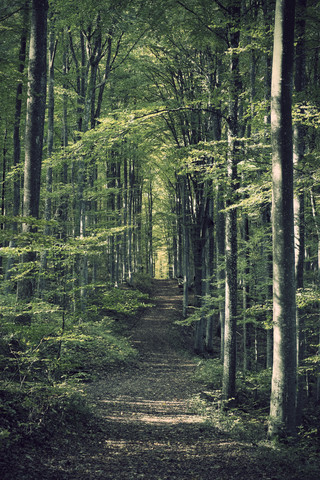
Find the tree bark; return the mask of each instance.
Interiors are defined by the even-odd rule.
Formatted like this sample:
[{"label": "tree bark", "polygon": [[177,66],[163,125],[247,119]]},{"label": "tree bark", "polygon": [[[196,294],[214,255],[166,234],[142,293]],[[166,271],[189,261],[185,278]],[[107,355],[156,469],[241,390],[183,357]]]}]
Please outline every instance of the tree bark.
[{"label": "tree bark", "polygon": [[294,0],[277,0],[276,5],[272,78],[271,128],[272,136],[272,221],[273,243],[273,314],[274,336],[274,353],[269,427],[268,434],[270,438],[280,438],[295,434],[296,416],[296,314],[295,291],[294,232],[293,193],[293,170],[292,107],[293,58],[294,48]]},{"label": "tree bark", "polygon": [[183,276],[183,317],[186,318],[188,313],[189,299],[189,280],[190,248],[190,224],[189,226],[190,220],[189,209],[188,204],[186,184],[186,180],[185,176],[182,176],[180,182],[181,186],[182,218],[183,243],[183,248],[181,248],[183,260],[182,266]]},{"label": "tree bark", "polygon": [[[51,21],[49,37],[48,76],[48,86],[47,101],[48,105],[47,132],[47,155],[49,159],[52,155],[54,146],[54,109],[55,105],[54,92],[54,84],[55,80],[54,75],[54,65],[57,42],[55,36],[55,20],[52,16]],[[48,164],[46,172],[46,192],[44,214],[44,218],[47,223],[44,230],[45,235],[50,235],[50,231],[49,222],[52,216],[52,198],[51,198],[53,187],[53,173],[52,166]],[[46,285],[45,274],[47,267],[47,252],[45,249],[41,255],[41,262],[37,294],[40,296]]]},{"label": "tree bark", "polygon": [[[3,151],[2,174],[2,178],[1,205],[1,209],[0,211],[3,218],[5,214],[5,204],[6,182],[7,160],[7,128],[5,128],[3,144]],[[3,258],[0,254],[0,274],[2,277],[3,271]],[[4,230],[5,226],[3,222],[0,225],[0,231]],[[0,245],[0,246],[0,250],[3,246],[2,241]]]},{"label": "tree bark", "polygon": [[[27,110],[26,116],[25,147],[24,186],[23,211],[24,217],[32,217],[37,219],[39,215],[40,183],[43,141],[46,95],[47,69],[46,59],[47,43],[47,18],[48,4],[47,0],[32,0],[31,5],[30,43],[29,52],[28,83]],[[33,295],[34,287],[34,283],[32,277],[22,279],[18,284],[17,295],[18,299],[29,299]],[[33,262],[36,257],[32,251],[30,254],[25,255],[24,262],[28,261]],[[36,230],[26,223],[23,226],[23,231],[26,233]]]},{"label": "tree bark", "polygon": [[[230,208],[226,214],[226,238],[225,247],[226,269],[225,296],[225,320],[224,343],[224,359],[222,389],[222,394],[224,401],[235,397],[236,389],[236,348],[237,306],[237,212],[236,208]],[[237,183],[237,154],[238,116],[239,80],[239,61],[238,54],[236,50],[239,46],[240,32],[235,28],[240,18],[240,2],[236,2],[232,9],[233,31],[230,35],[230,44],[232,51],[230,55],[229,117],[228,120],[228,150],[227,167],[229,186],[227,203],[227,207],[232,207],[236,197]]]},{"label": "tree bark", "polygon": [[216,192],[216,203],[217,207],[216,220],[216,237],[217,259],[217,278],[219,302],[219,317],[218,332],[220,332],[220,357],[222,364],[224,357],[224,342],[225,320],[225,301],[223,300],[224,296],[225,282],[225,260],[224,262],[225,254],[225,215],[224,211],[225,206],[222,197],[221,186],[218,184]]},{"label": "tree bark", "polygon": [[[20,164],[21,158],[20,126],[21,127],[22,96],[23,90],[23,83],[21,80],[17,86],[16,92],[15,115],[14,120],[13,143],[13,165],[16,169]],[[27,38],[29,19],[29,0],[26,0],[24,5],[23,14],[23,27],[20,39],[19,64],[18,72],[22,75],[25,69],[26,54],[27,48]],[[17,170],[14,175],[13,188],[13,209],[12,213],[14,217],[18,217],[20,210],[20,199],[21,177]],[[14,258],[9,256],[7,264],[5,279],[7,283],[6,289],[9,293],[9,282],[11,275],[11,269],[14,262]],[[17,232],[18,228],[17,224],[15,221],[12,226],[13,232]],[[15,245],[15,241],[11,239],[9,246],[13,248]]]},{"label": "tree bark", "polygon": [[[305,244],[305,229],[304,206],[304,193],[299,186],[298,183],[302,176],[301,172],[305,149],[305,127],[298,122],[295,123],[293,133],[293,147],[294,179],[296,188],[294,198],[294,202],[295,258],[296,288],[301,290],[304,285],[304,266]],[[305,93],[306,71],[305,38],[305,20],[307,0],[298,0],[296,11],[296,34],[297,38],[295,68],[295,91],[298,96]],[[296,313],[297,353],[297,368],[302,362],[305,355],[304,350],[305,350],[303,330],[303,314],[297,307]],[[303,377],[298,375],[297,382],[297,424],[300,424],[302,419],[303,397],[304,384]],[[303,99],[298,97],[298,102]]]}]

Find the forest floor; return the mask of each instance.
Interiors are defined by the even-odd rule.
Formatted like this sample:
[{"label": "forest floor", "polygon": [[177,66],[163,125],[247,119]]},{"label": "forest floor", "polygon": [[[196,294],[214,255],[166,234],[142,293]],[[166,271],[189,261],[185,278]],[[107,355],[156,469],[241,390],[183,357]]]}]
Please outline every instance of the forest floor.
[{"label": "forest floor", "polygon": [[86,393],[94,412],[87,425],[65,432],[61,439],[54,438],[37,447],[36,459],[34,447],[25,450],[25,458],[21,458],[21,465],[15,473],[6,472],[5,478],[12,480],[35,479],[47,480],[98,480],[102,479],[123,480],[143,479],[148,480],[234,480],[302,480],[306,478],[313,480],[310,476],[306,477],[297,472],[291,458],[286,455],[277,455],[271,446],[240,440],[218,430],[203,417],[190,408],[190,400],[200,392],[202,387],[195,379],[196,360],[180,348],[176,348],[176,329],[172,323],[180,317],[182,297],[175,282],[158,280],[154,284],[155,295],[153,301],[155,306],[145,312],[132,330],[131,342],[139,350],[140,358],[136,365],[126,368],[110,370],[86,386]]}]

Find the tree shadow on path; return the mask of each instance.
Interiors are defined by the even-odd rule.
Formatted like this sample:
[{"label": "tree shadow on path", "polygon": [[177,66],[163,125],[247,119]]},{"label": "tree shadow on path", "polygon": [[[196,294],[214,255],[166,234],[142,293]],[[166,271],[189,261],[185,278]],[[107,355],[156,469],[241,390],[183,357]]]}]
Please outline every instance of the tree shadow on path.
[{"label": "tree shadow on path", "polygon": [[[171,281],[156,281],[155,288],[157,294],[154,300],[155,306],[143,315],[131,335],[132,344],[140,351],[140,361],[136,367],[113,370],[87,387],[88,398],[93,406],[95,414],[86,425],[65,434],[64,438],[43,448],[41,459],[24,463],[24,468],[19,470],[19,476],[5,476],[5,480],[101,480],[105,479],[120,480],[144,479],[149,480],[261,480],[302,480],[301,472],[296,472],[289,459],[276,456],[271,448],[258,446],[223,434],[190,409],[190,399],[197,394],[200,388],[194,377],[196,365],[193,359],[177,348],[175,333],[172,327],[173,322],[181,316],[181,298],[176,284]],[[309,475],[308,480],[318,480],[318,475],[313,478]]]}]

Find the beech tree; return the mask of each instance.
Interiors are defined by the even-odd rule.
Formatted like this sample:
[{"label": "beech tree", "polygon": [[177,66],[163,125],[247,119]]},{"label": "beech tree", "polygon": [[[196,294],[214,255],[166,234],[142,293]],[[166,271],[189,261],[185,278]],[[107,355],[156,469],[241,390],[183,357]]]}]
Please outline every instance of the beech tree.
[{"label": "beech tree", "polygon": [[271,98],[272,158],[272,175],[273,185],[272,194],[273,266],[273,320],[274,342],[272,385],[270,408],[269,437],[285,436],[295,434],[296,412],[296,312],[295,289],[294,232],[293,195],[293,155],[292,108],[293,60],[294,50],[294,3],[290,0],[277,0],[276,4]]},{"label": "beech tree", "polygon": [[[21,176],[19,172],[19,168],[21,159],[21,140],[20,135],[21,127],[22,105],[23,103],[22,96],[24,85],[21,77],[16,89],[15,112],[14,120],[13,143],[13,167],[18,168],[14,175],[13,190],[13,197],[12,202],[13,206],[12,213],[16,218],[20,212],[20,190]],[[27,39],[29,20],[29,0],[26,0],[23,9],[23,26],[20,39],[19,60],[19,64],[18,68],[19,74],[23,75],[25,68],[27,45]],[[6,273],[6,280],[8,281],[10,277],[10,270],[14,261],[13,257],[9,257],[7,262]],[[13,222],[13,231],[17,233],[18,229],[17,222]],[[10,240],[11,247],[15,246],[15,240]],[[7,291],[9,291],[8,284],[7,285]]]},{"label": "beech tree", "polygon": [[[27,107],[25,137],[24,193],[23,198],[23,217],[31,217],[35,220],[39,218],[39,209],[41,168],[45,114],[47,78],[47,18],[48,4],[47,0],[32,0],[31,5],[30,39],[29,54]],[[26,277],[19,282],[17,294],[19,299],[30,299],[33,293],[34,289],[32,278]],[[35,227],[28,222],[23,224],[23,229],[24,233],[35,231]],[[30,251],[24,258],[24,262],[27,260],[32,263],[35,259],[34,252]]]},{"label": "beech tree", "polygon": [[[235,397],[236,365],[236,333],[237,311],[237,212],[235,207],[229,209],[226,215],[226,240],[225,244],[226,264],[225,305],[224,350],[224,366],[222,390],[224,399],[227,400]],[[239,58],[236,50],[239,46],[240,33],[236,26],[240,18],[240,2],[234,2],[231,8],[230,59],[230,67],[228,121],[228,147],[227,170],[229,183],[227,205],[229,207],[235,203],[238,178],[237,177],[237,169],[239,145],[237,140],[239,129],[239,91],[240,87],[239,68]]]},{"label": "beech tree", "polygon": [[[304,269],[305,247],[305,197],[304,188],[299,186],[299,180],[302,180],[301,171],[304,159],[305,151],[305,127],[296,121],[294,126],[293,147],[294,178],[295,184],[294,206],[295,234],[295,266],[296,286],[297,290],[302,290],[304,286]],[[305,44],[306,22],[306,0],[297,0],[296,11],[296,50],[294,84],[296,95],[303,97],[305,93],[306,75],[306,59]],[[305,341],[303,329],[304,325],[303,311],[297,308],[296,335],[297,333],[297,367],[301,366],[305,355]],[[297,422],[301,423],[304,384],[302,375],[298,375],[297,396]],[[303,98],[299,98],[298,101],[303,102]]]}]

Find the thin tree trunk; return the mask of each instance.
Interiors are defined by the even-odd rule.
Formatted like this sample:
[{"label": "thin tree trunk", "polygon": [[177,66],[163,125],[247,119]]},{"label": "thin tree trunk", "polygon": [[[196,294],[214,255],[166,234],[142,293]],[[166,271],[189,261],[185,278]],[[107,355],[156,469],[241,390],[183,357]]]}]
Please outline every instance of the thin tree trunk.
[{"label": "thin tree trunk", "polygon": [[250,274],[248,245],[249,239],[249,220],[247,215],[243,213],[242,230],[242,236],[244,245],[243,250],[244,248],[245,265],[243,275],[242,285],[243,307],[243,368],[244,372],[252,369],[252,327],[251,323],[247,323],[247,315],[246,311],[250,306],[249,293],[250,295],[250,287],[248,279]]},{"label": "thin tree trunk", "polygon": [[132,280],[133,266],[133,227],[133,207],[134,193],[133,164],[134,160],[131,158],[129,165],[129,178],[128,213],[128,280],[130,284]]},{"label": "thin tree trunk", "polygon": [[148,203],[148,211],[147,216],[148,214],[147,222],[148,228],[147,235],[146,235],[148,240],[147,251],[147,271],[151,277],[152,275],[153,277],[153,269],[154,271],[153,264],[153,234],[152,236],[153,228],[153,198],[152,183],[152,179],[149,180]]},{"label": "thin tree trunk", "polygon": [[184,242],[183,249],[181,249],[183,253],[183,269],[182,267],[183,275],[183,317],[186,318],[188,314],[189,298],[189,268],[190,258],[189,260],[190,244],[189,221],[190,215],[189,217],[188,201],[186,191],[186,180],[185,176],[181,176],[181,189],[182,227],[183,233],[182,237]]},{"label": "thin tree trunk", "polygon": [[225,206],[222,197],[221,187],[218,184],[216,192],[216,202],[217,206],[216,221],[216,235],[217,257],[217,279],[219,303],[219,318],[218,333],[220,333],[220,357],[222,364],[224,359],[225,315],[225,302],[224,298],[225,288],[225,215],[224,211]]},{"label": "thin tree trunk", "polygon": [[[49,37],[48,80],[48,91],[47,95],[48,99],[47,103],[48,105],[47,134],[47,154],[48,158],[52,157],[54,141],[54,83],[54,63],[57,43],[55,38],[54,19],[51,17],[51,25]],[[44,214],[44,218],[47,223],[44,230],[45,235],[50,235],[49,221],[51,220],[52,212],[52,201],[51,197],[52,193],[53,176],[52,171],[52,166],[48,165],[46,173],[46,193]],[[36,293],[40,296],[45,286],[45,275],[47,267],[47,251],[45,250],[41,256],[41,263],[39,275],[38,292]]]},{"label": "thin tree trunk", "polygon": [[[271,121],[270,113],[271,85],[271,76],[272,64],[270,52],[271,50],[271,44],[269,49],[268,47],[264,56],[265,65],[264,74],[264,86],[265,114],[264,118],[265,130],[265,140],[269,143],[269,133]],[[272,368],[273,360],[273,330],[269,327],[266,331],[266,364],[267,368]],[[268,39],[270,36],[270,29],[272,22],[271,17],[272,19],[271,5],[269,0],[263,0],[262,5],[265,28],[265,34]],[[267,277],[272,284],[273,267],[272,262],[272,253],[267,254]],[[266,206],[265,214],[268,223],[271,223],[271,214],[269,206]],[[267,291],[267,300],[272,299],[272,286],[271,284]]]},{"label": "thin tree trunk", "polygon": [[[3,218],[5,215],[5,199],[6,181],[7,159],[7,128],[5,128],[3,144],[3,152],[2,173],[2,180],[1,201],[1,214]],[[3,271],[3,258],[0,254],[0,274],[2,277]],[[4,223],[0,223],[0,228],[1,232],[5,228]],[[0,249],[3,245],[4,244],[0,244]]]},{"label": "thin tree trunk", "polygon": [[[207,235],[206,246],[206,253],[204,259],[204,266],[207,269],[205,278],[206,282],[205,287],[206,302],[213,294],[213,288],[212,286],[214,278],[215,250],[214,225],[214,199],[210,195],[208,199],[209,205],[208,211],[209,223],[206,234]],[[211,312],[207,319],[206,324],[206,349],[209,354],[213,354],[214,348],[214,314]],[[210,183],[210,191],[213,191],[212,181]]]},{"label": "thin tree trunk", "polygon": [[[22,97],[23,89],[23,82],[21,81],[17,84],[16,95],[14,124],[13,139],[13,166],[16,170],[14,174],[13,185],[13,209],[12,213],[15,218],[20,214],[20,195],[21,181],[20,174],[17,168],[20,165],[21,155],[20,128],[21,124]],[[20,40],[19,62],[19,66],[18,70],[20,75],[22,76],[25,69],[27,38],[29,19],[29,0],[26,0],[24,5],[23,14],[23,27]],[[5,279],[7,292],[9,292],[9,282],[11,275],[11,269],[14,262],[14,258],[9,256],[7,263]],[[13,232],[17,232],[18,228],[17,224],[15,221],[12,226]],[[9,244],[11,248],[15,247],[15,243],[12,239]]]},{"label": "thin tree trunk", "polygon": [[[236,389],[236,343],[237,313],[237,212],[236,208],[230,208],[226,214],[226,272],[225,295],[225,321],[224,344],[224,365],[223,370],[222,393],[223,399],[227,400],[235,397]],[[233,7],[233,26],[234,30],[230,36],[230,43],[232,50],[230,64],[229,110],[228,133],[228,151],[227,166],[229,186],[227,206],[232,207],[232,203],[235,201],[237,186],[237,159],[238,111],[238,103],[240,83],[239,74],[239,60],[237,50],[240,37],[239,31],[235,29],[235,25],[239,22],[240,16],[240,5],[238,4]]]},{"label": "thin tree trunk", "polygon": [[[295,242],[295,262],[296,284],[296,289],[302,289],[304,285],[304,266],[305,244],[305,236],[304,199],[304,192],[297,189],[294,196]],[[305,20],[307,0],[297,0],[296,23],[296,33],[297,37],[295,69],[295,91],[297,95],[301,95],[305,89],[306,64],[305,47]],[[304,127],[300,124],[296,122],[294,126],[293,149],[293,160],[295,169],[294,174],[294,180],[297,185],[301,176],[300,172],[302,167],[302,163],[304,158],[305,146],[304,138],[305,134]],[[298,307],[296,313],[297,353],[297,368],[302,364],[305,354],[305,350],[303,330],[303,314]],[[302,419],[303,397],[304,386],[303,377],[298,375],[297,382],[297,424],[300,424]]]},{"label": "thin tree trunk", "polygon": [[123,223],[124,229],[123,236],[122,259],[122,269],[123,273],[122,275],[124,280],[126,281],[128,277],[128,230],[127,232],[128,224],[128,166],[127,153],[125,150],[124,154],[123,167]]},{"label": "thin tree trunk", "polygon": [[[318,268],[316,280],[316,287],[319,292],[320,286],[320,224],[319,217],[316,206],[316,202],[313,190],[311,190],[310,195],[313,219],[314,220],[317,237],[317,268]],[[316,386],[316,400],[319,404],[320,396],[320,369],[318,366],[318,372]],[[320,316],[320,312],[318,316],[319,340],[318,355],[320,355],[320,321],[319,323]],[[319,304],[318,307],[319,310]],[[307,390],[308,392],[308,387]]]}]

